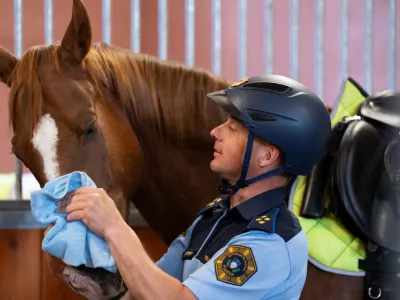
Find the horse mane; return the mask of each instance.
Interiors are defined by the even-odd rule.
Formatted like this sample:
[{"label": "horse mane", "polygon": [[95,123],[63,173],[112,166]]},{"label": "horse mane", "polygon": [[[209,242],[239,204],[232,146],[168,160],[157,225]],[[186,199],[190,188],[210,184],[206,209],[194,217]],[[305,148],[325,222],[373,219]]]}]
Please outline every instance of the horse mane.
[{"label": "horse mane", "polygon": [[[93,45],[84,60],[84,66],[91,79],[99,89],[106,90],[114,94],[130,123],[136,130],[144,126],[155,129],[164,136],[180,140],[185,139],[198,138],[200,133],[199,128],[209,128],[219,123],[225,115],[211,100],[206,99],[206,93],[229,87],[229,82],[213,75],[208,71],[198,68],[190,68],[184,64],[168,61],[164,61],[150,55],[134,53],[128,50],[102,43],[97,45]],[[30,124],[29,128],[33,129],[41,116],[43,103],[41,87],[38,72],[40,63],[45,61],[54,65],[57,71],[61,71],[56,45],[45,45],[30,48],[17,65],[12,74],[12,86],[9,101],[10,124],[15,128],[14,121],[17,99],[24,96],[24,111],[30,113]]]},{"label": "horse mane", "polygon": [[[43,102],[43,95],[38,73],[40,63],[45,60],[49,60],[55,63],[56,69],[59,70],[59,63],[57,57],[56,48],[53,44],[48,46],[38,46],[30,48],[20,60],[19,60],[11,74],[9,80],[10,84],[10,90],[8,106],[9,114],[9,124],[15,133],[17,124],[16,121],[16,114],[19,109],[23,110],[24,121],[30,130],[30,134],[32,135],[34,129],[42,114]],[[18,107],[18,103],[23,104]]]},{"label": "horse mane", "polygon": [[190,68],[183,64],[170,61],[164,61],[150,55],[134,53],[125,49],[110,46],[105,43],[101,43],[92,47],[85,59],[85,64],[88,72],[96,84],[112,90],[121,101],[121,105],[131,124],[137,129],[145,125],[137,122],[146,122],[146,126],[155,128],[163,135],[181,140],[187,138],[198,136],[199,128],[208,128],[220,122],[224,114],[215,107],[217,106],[205,97],[208,92],[229,87],[229,82],[213,75],[205,70],[198,68]]}]

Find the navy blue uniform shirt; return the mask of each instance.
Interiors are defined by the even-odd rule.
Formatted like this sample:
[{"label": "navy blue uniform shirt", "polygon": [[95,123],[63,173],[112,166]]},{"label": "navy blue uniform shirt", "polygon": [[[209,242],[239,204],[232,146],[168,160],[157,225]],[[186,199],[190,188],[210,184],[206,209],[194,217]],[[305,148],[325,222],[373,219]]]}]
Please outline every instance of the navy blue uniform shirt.
[{"label": "navy blue uniform shirt", "polygon": [[161,269],[179,280],[196,295],[198,299],[299,299],[306,279],[308,256],[308,244],[305,234],[302,230],[298,220],[288,209],[284,201],[285,193],[284,188],[278,188],[258,195],[230,209],[229,196],[224,195],[216,199],[205,207],[187,231],[175,239],[164,256],[156,263]]}]

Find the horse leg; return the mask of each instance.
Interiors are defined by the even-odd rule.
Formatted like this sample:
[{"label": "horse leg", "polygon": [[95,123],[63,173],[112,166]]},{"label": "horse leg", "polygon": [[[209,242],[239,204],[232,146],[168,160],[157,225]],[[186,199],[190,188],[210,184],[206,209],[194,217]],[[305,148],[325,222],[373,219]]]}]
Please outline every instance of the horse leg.
[{"label": "horse leg", "polygon": [[308,272],[306,282],[300,299],[305,300],[319,299],[332,300],[340,299],[341,300],[363,300],[363,293],[364,277],[360,277],[341,275],[331,273],[320,270],[310,263],[308,263]]}]

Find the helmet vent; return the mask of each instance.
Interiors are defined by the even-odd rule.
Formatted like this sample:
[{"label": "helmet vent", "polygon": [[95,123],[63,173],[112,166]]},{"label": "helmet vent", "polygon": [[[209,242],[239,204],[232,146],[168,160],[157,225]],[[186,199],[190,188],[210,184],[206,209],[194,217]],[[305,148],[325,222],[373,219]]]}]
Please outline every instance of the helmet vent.
[{"label": "helmet vent", "polygon": [[255,82],[253,83],[248,83],[243,85],[242,88],[255,88],[264,90],[276,93],[282,93],[282,94],[286,92],[291,88],[287,86],[282,84],[267,82]]},{"label": "helmet vent", "polygon": [[276,118],[273,116],[264,112],[250,110],[246,110],[253,121],[276,121]]}]

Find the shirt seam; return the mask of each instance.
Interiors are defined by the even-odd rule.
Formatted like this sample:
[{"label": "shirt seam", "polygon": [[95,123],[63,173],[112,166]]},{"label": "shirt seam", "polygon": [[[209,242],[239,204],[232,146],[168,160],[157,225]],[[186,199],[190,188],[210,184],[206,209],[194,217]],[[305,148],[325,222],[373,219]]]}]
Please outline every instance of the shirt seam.
[{"label": "shirt seam", "polygon": [[288,275],[286,279],[285,286],[285,290],[287,290],[287,288],[288,282],[292,272],[292,265],[291,258],[287,245],[286,241],[285,244],[285,248],[288,256],[289,264],[289,271]]}]

